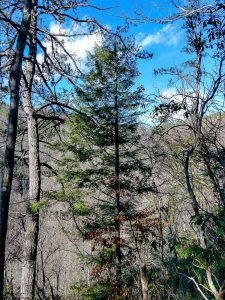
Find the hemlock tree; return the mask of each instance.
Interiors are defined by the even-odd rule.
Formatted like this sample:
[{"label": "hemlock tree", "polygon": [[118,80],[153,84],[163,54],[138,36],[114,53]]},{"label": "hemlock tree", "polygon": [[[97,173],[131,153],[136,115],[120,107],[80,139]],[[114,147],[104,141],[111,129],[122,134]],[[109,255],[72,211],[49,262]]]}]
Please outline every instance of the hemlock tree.
[{"label": "hemlock tree", "polygon": [[[80,109],[87,116],[77,115],[72,118],[69,127],[69,137],[62,148],[64,152],[69,151],[70,153],[63,163],[62,181],[64,185],[64,189],[58,193],[55,193],[51,196],[70,203],[73,214],[81,216],[82,224],[77,224],[84,238],[93,241],[92,252],[85,256],[85,261],[93,266],[93,281],[90,287],[83,290],[83,298],[88,299],[122,299],[128,295],[132,277],[129,273],[130,265],[130,256],[135,257],[137,250],[134,239],[131,242],[131,232],[137,224],[130,225],[136,218],[136,212],[140,202],[140,194],[153,190],[149,180],[152,171],[145,164],[145,160],[141,155],[141,150],[138,146],[139,135],[138,130],[138,118],[144,110],[140,105],[147,102],[143,87],[134,88],[135,82],[139,74],[137,67],[137,59],[128,49],[133,52],[138,52],[134,43],[130,38],[125,41],[127,47],[118,39],[109,35],[104,35],[102,47],[95,47],[94,52],[88,54],[87,63],[88,73],[83,77],[83,82],[77,89],[77,96],[76,103],[79,103]],[[148,292],[145,285],[145,299]],[[142,281],[146,285],[147,279]],[[85,195],[88,200],[83,200]]]}]

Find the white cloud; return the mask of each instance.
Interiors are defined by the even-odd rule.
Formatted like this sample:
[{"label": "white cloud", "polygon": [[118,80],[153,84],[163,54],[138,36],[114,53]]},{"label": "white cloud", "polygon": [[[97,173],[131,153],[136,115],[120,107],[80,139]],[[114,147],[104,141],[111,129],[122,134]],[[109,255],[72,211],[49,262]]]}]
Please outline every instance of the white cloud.
[{"label": "white cloud", "polygon": [[98,44],[98,45],[101,44],[100,38],[98,34],[94,34],[90,36],[85,36],[81,37],[75,41],[73,42],[69,42],[67,43],[67,47],[70,53],[77,55],[79,58],[84,59],[86,58],[87,52],[88,51],[92,51],[95,45]]},{"label": "white cloud", "polygon": [[[159,98],[160,102],[164,104],[172,102],[175,104],[181,105],[185,105],[185,109],[183,108],[176,112],[171,113],[170,117],[174,119],[172,120],[184,120],[186,117],[186,113],[189,113],[193,111],[194,106],[196,102],[196,94],[193,90],[189,88],[189,89],[177,91],[173,88],[169,88],[163,91],[162,91],[161,95]],[[204,102],[207,97],[207,96],[202,90],[200,97],[199,101],[201,106],[203,102]]]},{"label": "white cloud", "polygon": [[[101,46],[101,35],[97,32],[90,35],[88,33],[88,29],[84,26],[80,26],[76,24],[72,24],[68,27],[64,27],[60,24],[55,22],[51,22],[49,27],[50,33],[56,37],[60,43],[62,43],[65,50],[70,54],[73,59],[85,60],[87,55],[87,51],[92,51],[96,44]],[[53,49],[51,41],[46,41],[42,43],[46,49],[48,54],[52,53]],[[40,62],[43,62],[43,54],[39,53],[37,56],[37,60]],[[58,53],[64,53],[63,48],[55,45],[57,48]],[[67,61],[70,62],[69,56]]]},{"label": "white cloud", "polygon": [[37,58],[36,56],[38,62],[41,63],[43,62],[44,58],[42,53],[37,54]]},{"label": "white cloud", "polygon": [[147,35],[141,42],[141,46],[144,47],[146,47],[155,44],[164,44],[168,46],[177,46],[177,44],[181,36],[181,32],[177,31],[177,27],[173,26],[175,25],[168,24],[164,26],[163,27],[163,28],[154,34]]}]

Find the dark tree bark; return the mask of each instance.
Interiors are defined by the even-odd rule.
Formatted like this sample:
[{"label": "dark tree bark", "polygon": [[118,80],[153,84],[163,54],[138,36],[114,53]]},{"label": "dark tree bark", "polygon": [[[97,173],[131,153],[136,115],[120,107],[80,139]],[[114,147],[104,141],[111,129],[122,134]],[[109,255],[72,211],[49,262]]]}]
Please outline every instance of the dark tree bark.
[{"label": "dark tree bark", "polygon": [[16,140],[17,132],[18,114],[18,110],[20,98],[20,85],[22,69],[22,63],[24,52],[26,45],[28,33],[30,27],[31,13],[31,7],[32,5],[31,0],[24,0],[24,4],[23,8],[22,19],[18,37],[14,57],[11,66],[9,78],[10,98],[10,103],[8,121],[7,136],[5,152],[3,164],[3,171],[1,180],[0,191],[0,299],[3,299],[4,275],[5,248],[5,244],[7,231],[8,213],[11,189],[13,176],[15,144]]}]

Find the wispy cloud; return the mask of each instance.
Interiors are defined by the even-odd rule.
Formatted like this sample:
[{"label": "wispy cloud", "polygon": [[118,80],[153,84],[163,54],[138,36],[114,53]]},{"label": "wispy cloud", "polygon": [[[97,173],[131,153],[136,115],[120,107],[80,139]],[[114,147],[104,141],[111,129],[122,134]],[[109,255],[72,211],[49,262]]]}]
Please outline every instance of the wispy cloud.
[{"label": "wispy cloud", "polygon": [[169,24],[162,26],[164,27],[154,34],[147,35],[141,42],[141,46],[144,47],[146,47],[155,44],[163,44],[169,46],[177,46],[179,40],[181,36],[181,32],[177,30],[177,27],[173,25]]}]

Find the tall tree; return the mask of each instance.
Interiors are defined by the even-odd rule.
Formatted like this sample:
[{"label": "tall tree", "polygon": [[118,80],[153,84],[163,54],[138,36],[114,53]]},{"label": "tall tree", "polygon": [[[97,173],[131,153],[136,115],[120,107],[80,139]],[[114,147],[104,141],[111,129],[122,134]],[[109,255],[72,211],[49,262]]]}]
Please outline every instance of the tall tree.
[{"label": "tall tree", "polygon": [[[110,299],[118,299],[126,297],[129,287],[126,276],[128,276],[129,262],[126,256],[129,247],[124,234],[124,226],[128,229],[126,235],[132,237],[129,221],[136,219],[135,214],[138,207],[141,193],[152,190],[149,180],[151,173],[141,158],[141,151],[138,147],[137,142],[139,138],[138,127],[138,118],[142,115],[144,110],[140,105],[147,102],[143,87],[134,88],[135,81],[139,73],[137,67],[137,59],[128,49],[134,53],[139,51],[131,39],[125,40],[126,46],[117,38],[108,35],[104,35],[101,47],[96,47],[93,53],[89,53],[87,63],[88,72],[83,78],[83,82],[77,89],[77,97],[76,101],[86,116],[75,116],[70,125],[69,139],[66,141],[63,149],[71,152],[70,156],[65,159],[63,175],[64,184],[64,191],[53,195],[61,200],[69,201],[73,213],[84,217],[82,226],[78,226],[86,240],[93,240],[92,259],[88,263],[94,264],[93,273],[98,279],[93,279],[100,290],[89,290],[85,296],[90,297],[94,293],[99,293],[97,297],[103,297],[102,292],[108,289],[107,294]],[[91,199],[86,203],[82,198],[84,193]],[[144,284],[144,272],[142,267],[142,279]],[[145,285],[145,300],[148,292]],[[78,165],[75,171],[72,166]],[[87,256],[87,262],[91,256]]]},{"label": "tall tree", "polygon": [[[17,129],[18,110],[20,99],[20,84],[22,72],[22,63],[25,49],[27,41],[28,33],[30,27],[32,0],[23,1],[23,7],[22,18],[14,54],[10,69],[9,81],[10,95],[10,102],[6,146],[5,151],[3,171],[1,180],[0,191],[0,299],[3,299],[4,273],[5,251],[5,245],[7,229],[8,213],[10,196],[13,176],[14,158],[15,145],[16,141]],[[0,21],[7,22],[7,17],[3,17]]]},{"label": "tall tree", "polygon": [[[33,82],[35,74],[35,67],[37,52],[37,39],[36,35],[37,27],[37,7],[38,1],[36,0],[32,2],[31,22],[29,44],[29,56],[26,62],[24,75],[25,79],[23,90],[23,98],[22,96],[24,112],[25,112],[27,116],[28,148],[29,154],[29,199],[28,204],[29,206],[40,201],[41,184],[40,171],[39,146],[38,127],[37,119],[35,116],[35,111],[32,102],[32,98]],[[35,213],[29,213],[32,210],[28,208],[27,215],[25,221],[25,238],[22,270],[20,299],[34,299],[35,291],[36,269],[38,237],[39,225],[39,210]]]}]

